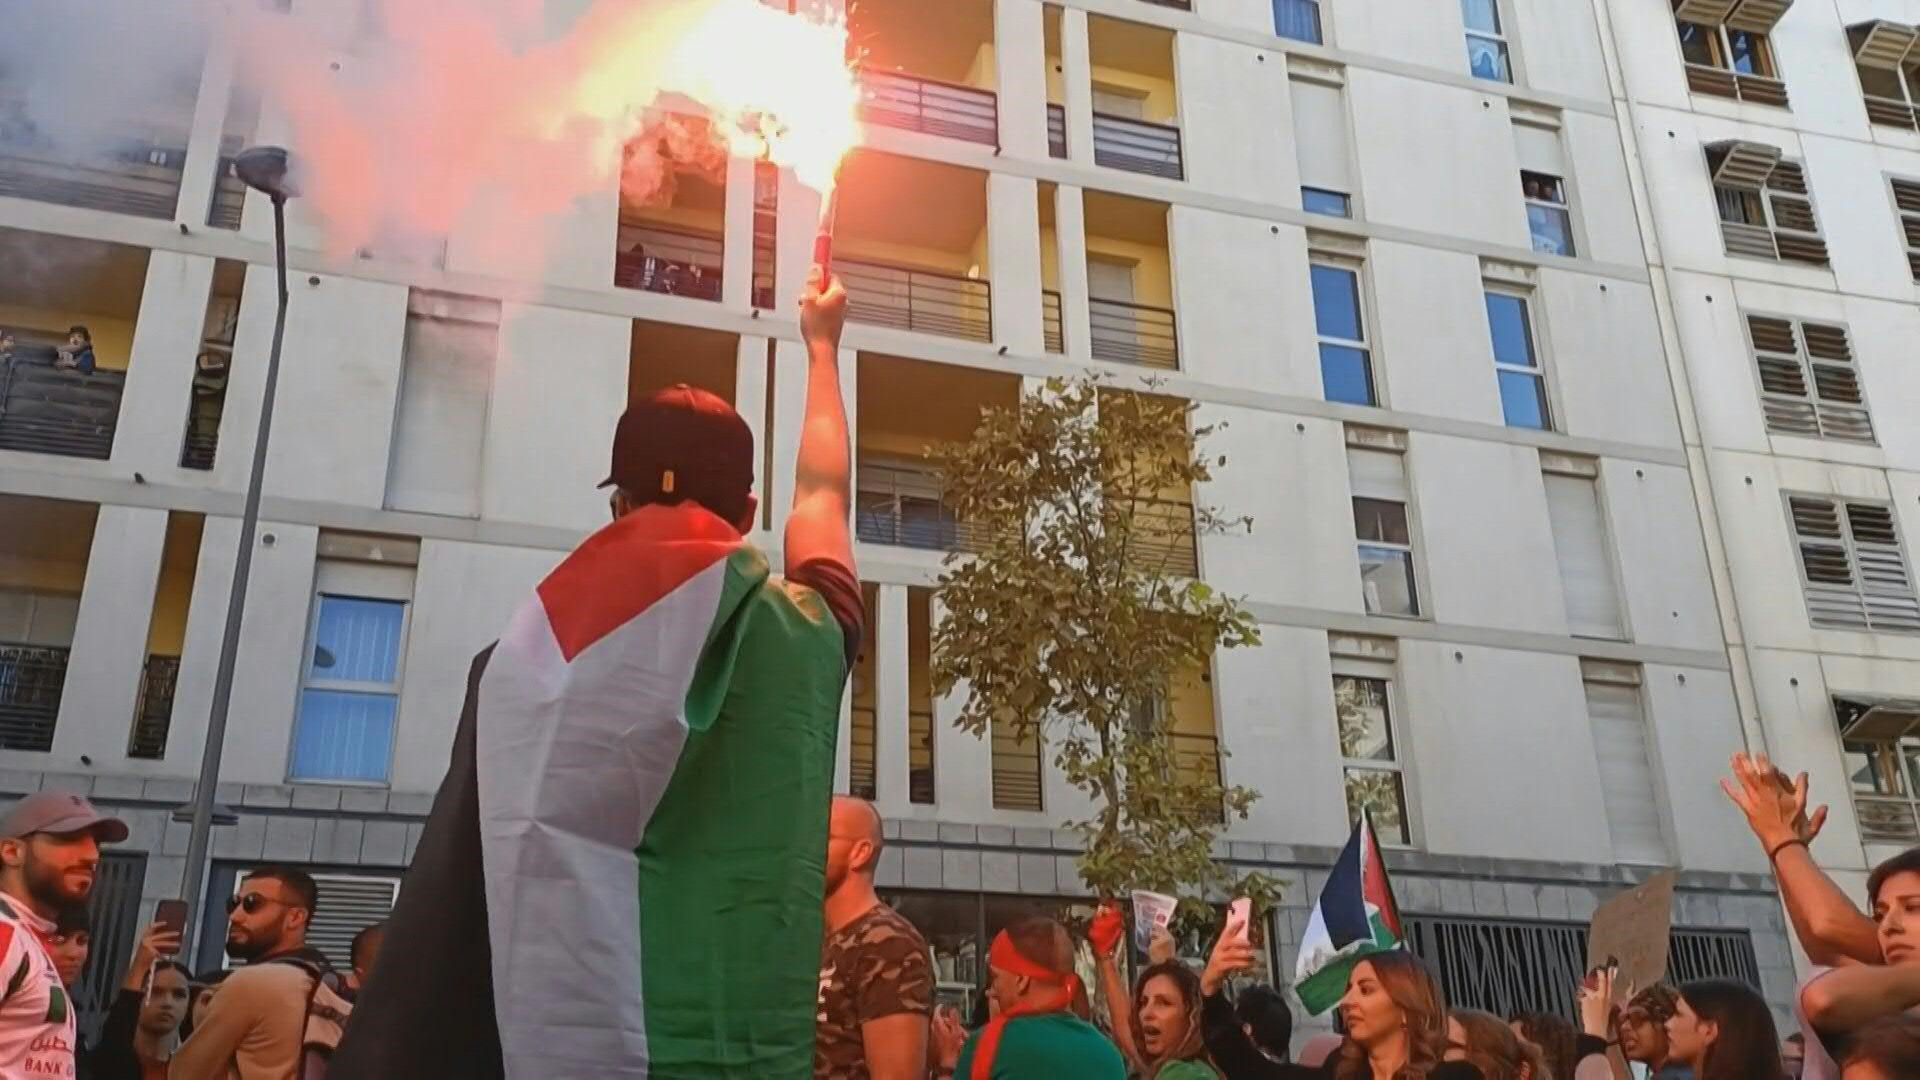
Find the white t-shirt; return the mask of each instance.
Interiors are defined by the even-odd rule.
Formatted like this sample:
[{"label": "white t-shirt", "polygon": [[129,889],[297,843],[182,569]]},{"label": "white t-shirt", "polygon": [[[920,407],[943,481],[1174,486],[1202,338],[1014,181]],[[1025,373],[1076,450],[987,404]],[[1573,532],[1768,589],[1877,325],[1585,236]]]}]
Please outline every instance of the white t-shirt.
[{"label": "white t-shirt", "polygon": [[39,918],[13,897],[0,894],[0,1080],[28,1080],[32,1078],[74,1078],[76,1031],[74,1008],[44,941],[54,931],[54,923]]}]

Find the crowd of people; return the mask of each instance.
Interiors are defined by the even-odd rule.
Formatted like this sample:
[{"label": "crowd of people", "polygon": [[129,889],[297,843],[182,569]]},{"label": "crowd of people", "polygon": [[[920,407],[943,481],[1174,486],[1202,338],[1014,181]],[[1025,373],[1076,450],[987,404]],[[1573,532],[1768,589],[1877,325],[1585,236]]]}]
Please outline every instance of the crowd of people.
[{"label": "crowd of people", "polygon": [[[1920,848],[1878,866],[1862,912],[1810,857],[1826,813],[1764,757],[1736,756],[1726,789],[1763,846],[1811,972],[1794,999],[1800,1030],[1783,1042],[1757,989],[1722,979],[1633,988],[1602,967],[1576,987],[1577,1015],[1494,1015],[1451,1003],[1435,973],[1409,950],[1379,946],[1348,955],[1331,1030],[1300,1041],[1285,988],[1263,981],[1255,920],[1234,904],[1203,965],[1184,962],[1160,929],[1131,980],[1126,912],[1110,902],[1083,928],[1036,912],[999,930],[986,953],[983,1007],[967,1018],[937,1004],[929,944],[874,888],[886,829],[873,805],[830,793],[841,693],[865,619],[849,535],[851,451],[837,365],[845,290],[816,272],[802,306],[808,390],[780,578],[744,538],[756,524],[753,432],[723,400],[680,385],[633,404],[616,429],[609,524],[566,558],[473,667],[449,766],[391,920],[356,937],[344,972],[307,940],[320,897],[310,875],[287,865],[253,868],[227,901],[226,968],[197,975],[181,959],[182,914],[143,931],[96,1040],[79,1039],[75,998],[92,947],[85,914],[103,844],[125,841],[129,829],[78,794],[40,791],[0,815],[0,1076],[218,1080],[710,1077],[859,1080],[1601,1080],[1630,1062],[1653,1080],[1891,1080],[1920,1073]],[[1082,952],[1091,954],[1095,987],[1082,984]]]},{"label": "crowd of people", "polygon": [[[83,374],[92,374],[96,369],[97,363],[90,329],[83,325],[74,325],[69,328],[64,344],[49,348],[47,360],[53,368],[73,371]],[[0,328],[0,366],[13,361],[19,348],[15,334],[6,328]]]}]

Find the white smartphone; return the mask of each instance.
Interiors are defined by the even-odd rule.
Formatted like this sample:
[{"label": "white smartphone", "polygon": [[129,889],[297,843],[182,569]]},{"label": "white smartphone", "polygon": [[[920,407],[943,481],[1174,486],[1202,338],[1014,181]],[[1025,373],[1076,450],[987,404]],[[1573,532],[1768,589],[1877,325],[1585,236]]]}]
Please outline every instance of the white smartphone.
[{"label": "white smartphone", "polygon": [[1241,942],[1250,942],[1251,902],[1249,898],[1235,898],[1229,905],[1227,926]]}]

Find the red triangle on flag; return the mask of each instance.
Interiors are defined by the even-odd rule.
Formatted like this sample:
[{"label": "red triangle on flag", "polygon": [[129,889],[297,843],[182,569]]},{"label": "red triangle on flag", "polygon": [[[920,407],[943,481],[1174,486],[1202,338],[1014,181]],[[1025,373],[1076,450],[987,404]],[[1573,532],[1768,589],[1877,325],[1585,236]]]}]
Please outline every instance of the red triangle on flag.
[{"label": "red triangle on flag", "polygon": [[537,590],[562,657],[569,662],[591,645],[628,622],[699,573],[729,556],[743,544],[739,533],[716,515],[692,502],[671,506],[653,505],[634,511],[593,534],[540,583]]}]

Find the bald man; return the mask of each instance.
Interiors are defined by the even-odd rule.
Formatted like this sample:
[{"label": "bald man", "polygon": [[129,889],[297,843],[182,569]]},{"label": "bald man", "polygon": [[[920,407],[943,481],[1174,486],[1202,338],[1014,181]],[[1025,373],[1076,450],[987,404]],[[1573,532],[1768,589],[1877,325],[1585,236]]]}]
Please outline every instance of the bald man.
[{"label": "bald man", "polygon": [[927,1047],[935,980],[926,941],[913,926],[881,901],[874,890],[874,873],[883,844],[881,817],[868,801],[836,795],[831,808],[826,866],[825,938],[819,982],[814,1069],[816,1080],[920,1080],[927,1075]]}]

